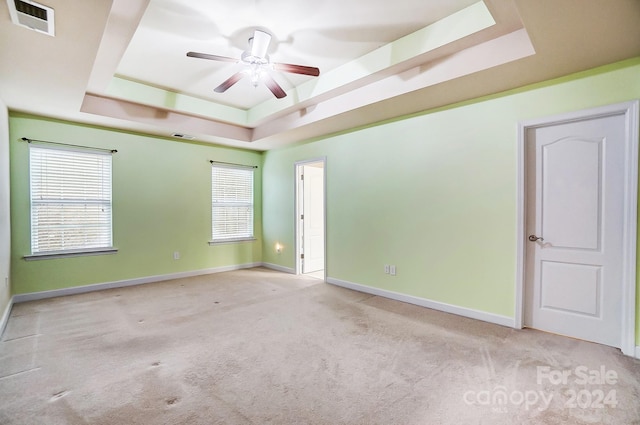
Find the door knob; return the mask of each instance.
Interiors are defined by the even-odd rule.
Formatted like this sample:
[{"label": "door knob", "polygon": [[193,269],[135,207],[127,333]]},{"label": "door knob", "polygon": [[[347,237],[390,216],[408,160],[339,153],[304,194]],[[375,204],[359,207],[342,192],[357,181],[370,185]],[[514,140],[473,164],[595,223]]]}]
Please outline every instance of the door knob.
[{"label": "door knob", "polygon": [[541,237],[538,237],[534,235],[531,235],[528,237],[529,241],[534,242],[538,241],[538,240],[542,241],[545,240]]}]

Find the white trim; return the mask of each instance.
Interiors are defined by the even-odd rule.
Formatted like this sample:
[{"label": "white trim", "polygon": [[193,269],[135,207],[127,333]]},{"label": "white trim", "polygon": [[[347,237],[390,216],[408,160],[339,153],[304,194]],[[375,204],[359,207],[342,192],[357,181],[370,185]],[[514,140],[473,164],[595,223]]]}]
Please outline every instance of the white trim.
[{"label": "white trim", "polygon": [[324,275],[326,281],[327,273],[327,189],[327,156],[322,156],[320,157],[297,161],[294,164],[294,234],[295,256],[295,275],[303,274],[300,260],[302,248],[299,242],[299,219],[300,215],[298,194],[299,196],[299,167],[308,164],[323,162],[323,183],[324,209],[323,213],[324,217]]},{"label": "white trim", "polygon": [[636,359],[640,359],[640,346],[636,346],[635,349],[635,357]]},{"label": "white trim", "polygon": [[209,241],[208,244],[211,246],[227,244],[239,243],[244,242],[250,242],[257,241],[257,238],[253,236],[249,237],[237,238],[222,239]]},{"label": "white trim", "polygon": [[518,143],[516,151],[517,158],[516,161],[517,166],[516,207],[516,275],[514,329],[522,329],[524,324],[524,293],[525,271],[524,267],[525,261],[525,245],[524,236],[526,232],[525,223],[527,202],[526,204],[525,167],[525,140],[526,128],[524,123],[518,123]]},{"label": "white trim", "polygon": [[292,274],[296,274],[296,273],[295,269],[275,264],[269,263],[262,263],[262,266],[266,268],[284,273]]},{"label": "white trim", "polygon": [[0,341],[2,337],[7,325],[14,302],[14,296],[12,296],[9,300],[9,302],[5,309],[2,316],[0,320]]},{"label": "white trim", "polygon": [[627,142],[625,156],[626,161],[625,168],[625,185],[624,189],[625,197],[623,224],[624,228],[623,253],[623,290],[621,350],[625,355],[633,356],[635,352],[636,332],[636,292],[637,282],[636,278],[637,256],[637,239],[638,165],[640,126],[640,100],[629,102],[625,114],[627,129]]},{"label": "white trim", "polygon": [[327,277],[326,282],[335,285],[361,292],[383,297],[420,306],[440,311],[487,322],[508,327],[514,327],[514,319],[510,317],[495,314],[467,308],[440,302],[404,294],[341,280],[329,277]]},{"label": "white trim", "polygon": [[621,350],[625,355],[638,357],[637,349],[635,345],[636,311],[636,272],[637,220],[639,112],[640,100],[632,101],[564,114],[557,116],[529,120],[518,124],[517,167],[517,253],[515,307],[515,328],[523,328],[526,248],[524,240],[526,236],[525,219],[526,211],[525,162],[525,153],[526,131],[531,128],[553,125],[559,123],[582,120],[592,118],[619,115],[624,115],[626,120],[625,171],[623,234],[623,278],[621,342]]},{"label": "white trim", "polygon": [[221,267],[169,274],[144,277],[111,282],[101,283],[53,290],[14,295],[13,298],[14,303],[18,303],[57,297],[64,296],[73,295],[110,289],[126,287],[169,280],[218,273],[258,267],[263,263],[250,263],[248,264],[225,266]]},{"label": "white trim", "polygon": [[27,261],[31,261],[51,259],[64,258],[68,257],[89,256],[107,255],[114,254],[118,252],[118,248],[100,248],[96,249],[78,250],[61,251],[49,252],[45,252],[33,254],[23,256],[23,259]]}]

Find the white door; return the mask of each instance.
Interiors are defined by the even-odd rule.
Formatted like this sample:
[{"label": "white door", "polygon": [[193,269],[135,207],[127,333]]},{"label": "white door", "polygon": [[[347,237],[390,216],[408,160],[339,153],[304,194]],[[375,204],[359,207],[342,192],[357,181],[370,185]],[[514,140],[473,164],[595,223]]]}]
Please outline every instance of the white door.
[{"label": "white door", "polygon": [[324,269],[324,233],[324,169],[321,167],[306,165],[302,167],[303,179],[302,178],[303,192],[302,218],[303,228],[302,235],[303,273],[309,273],[322,270]]},{"label": "white door", "polygon": [[614,115],[527,129],[526,137],[527,201],[526,229],[525,326],[617,347],[621,346],[623,271],[623,237],[625,116]]}]

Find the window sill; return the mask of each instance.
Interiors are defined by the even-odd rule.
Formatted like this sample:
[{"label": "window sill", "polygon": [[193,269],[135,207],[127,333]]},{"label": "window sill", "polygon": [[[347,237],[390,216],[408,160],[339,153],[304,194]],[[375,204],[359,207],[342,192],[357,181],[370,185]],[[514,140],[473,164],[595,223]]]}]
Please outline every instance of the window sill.
[{"label": "window sill", "polygon": [[84,256],[91,256],[100,255],[115,254],[118,250],[115,248],[102,248],[102,249],[59,251],[39,253],[28,255],[23,256],[23,260],[29,261],[62,258]]},{"label": "window sill", "polygon": [[246,238],[238,238],[230,239],[218,240],[210,241],[208,242],[210,246],[226,244],[234,243],[247,242],[255,241],[258,239],[254,237],[248,237]]}]

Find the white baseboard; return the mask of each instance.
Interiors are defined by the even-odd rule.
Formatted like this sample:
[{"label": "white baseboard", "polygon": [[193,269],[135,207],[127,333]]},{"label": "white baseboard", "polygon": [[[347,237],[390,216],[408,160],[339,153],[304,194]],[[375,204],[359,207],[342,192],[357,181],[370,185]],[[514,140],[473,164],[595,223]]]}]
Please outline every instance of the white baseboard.
[{"label": "white baseboard", "polygon": [[640,359],[640,346],[636,346],[635,349],[635,357],[636,359]]},{"label": "white baseboard", "polygon": [[14,297],[12,296],[9,300],[9,302],[4,311],[1,318],[0,319],[0,339],[1,339],[7,324],[14,302]]},{"label": "white baseboard", "polygon": [[262,263],[251,263],[247,264],[227,266],[222,267],[169,274],[152,276],[118,281],[94,284],[68,288],[14,295],[13,302],[18,303],[62,296],[72,295],[109,289],[125,287],[176,279],[232,271],[257,267],[262,265]]},{"label": "white baseboard", "polygon": [[285,273],[291,274],[295,274],[295,269],[286,267],[275,264],[269,263],[262,263],[262,266],[269,269]]},{"label": "white baseboard", "polygon": [[432,309],[487,322],[508,327],[515,327],[515,319],[510,317],[495,314],[471,309],[440,302],[386,290],[367,286],[355,283],[344,281],[328,277],[327,283],[370,294],[392,299]]}]

